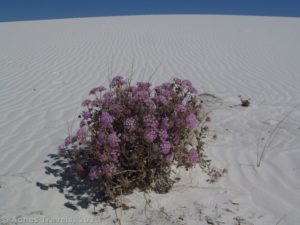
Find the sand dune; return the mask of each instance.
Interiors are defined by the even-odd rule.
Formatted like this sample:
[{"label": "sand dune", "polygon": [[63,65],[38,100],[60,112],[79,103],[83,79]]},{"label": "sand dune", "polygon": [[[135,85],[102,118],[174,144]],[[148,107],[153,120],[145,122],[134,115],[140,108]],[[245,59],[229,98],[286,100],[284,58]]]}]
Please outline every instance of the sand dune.
[{"label": "sand dune", "polygon": [[[184,177],[168,195],[151,194],[152,202],[145,215],[143,194],[137,192],[125,199],[137,208],[123,212],[122,224],[207,224],[210,220],[215,224],[222,222],[226,224],[298,224],[300,219],[300,107],[294,108],[300,101],[300,28],[300,18],[230,16],[177,15],[162,16],[139,16],[72,19],[0,23],[0,192],[0,224],[15,224],[5,223],[4,218],[19,219],[19,224],[23,224],[22,218],[41,219],[37,224],[47,224],[46,218],[73,218],[76,224],[80,224],[84,218],[101,220],[94,224],[113,224],[114,212],[107,208],[100,215],[92,216],[93,208],[74,211],[64,206],[66,198],[55,189],[41,190],[36,186],[36,182],[55,182],[56,178],[46,175],[44,169],[48,154],[54,153],[70,129],[78,126],[77,116],[81,111],[81,101],[87,97],[90,89],[98,85],[107,85],[109,76],[117,74],[128,75],[133,73],[133,81],[146,80],[153,74],[152,83],[157,84],[169,80],[174,76],[190,79],[200,91],[213,94],[220,98],[212,107],[211,133],[217,135],[217,140],[208,140],[206,148],[209,156],[217,166],[228,169],[228,174],[217,184],[208,184],[203,181],[201,172],[197,170],[187,173],[181,172]],[[240,102],[238,95],[251,99],[251,106],[247,108],[237,106]],[[265,142],[269,141],[259,167],[256,166],[264,148]],[[267,139],[276,127],[272,140]],[[282,121],[289,110],[294,111]]]}]

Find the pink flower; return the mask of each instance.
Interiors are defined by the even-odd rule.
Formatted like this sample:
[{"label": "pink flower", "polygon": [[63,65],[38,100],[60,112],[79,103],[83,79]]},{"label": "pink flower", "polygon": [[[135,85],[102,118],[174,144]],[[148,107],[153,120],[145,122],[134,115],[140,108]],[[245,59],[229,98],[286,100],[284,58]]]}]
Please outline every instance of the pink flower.
[{"label": "pink flower", "polygon": [[183,86],[186,87],[192,86],[192,85],[191,81],[187,80],[183,80],[182,83]]},{"label": "pink flower", "polygon": [[197,93],[197,90],[193,87],[192,83],[188,80],[183,80],[182,83],[182,87],[187,89],[190,93],[195,94]]},{"label": "pink flower", "polygon": [[87,111],[85,112],[83,112],[82,115],[85,120],[89,120],[87,119],[91,118],[92,115],[91,112]]},{"label": "pink flower", "polygon": [[102,92],[106,90],[106,88],[102,86],[99,86],[97,89],[98,92]]},{"label": "pink flower", "polygon": [[92,101],[88,99],[87,99],[82,102],[82,106],[88,106],[89,107],[91,105]]},{"label": "pink flower", "polygon": [[156,116],[152,115],[148,114],[149,115],[144,116],[143,120],[145,124],[147,127],[156,128],[158,124],[158,122],[155,117]]},{"label": "pink flower", "polygon": [[109,105],[112,104],[112,103],[114,99],[114,92],[106,92],[103,96],[103,100],[104,98],[103,102],[105,105]]},{"label": "pink flower", "polygon": [[80,128],[85,126],[86,125],[84,119],[80,121]]},{"label": "pink flower", "polygon": [[76,135],[78,139],[83,140],[87,137],[87,133],[84,127],[82,127],[77,131]]},{"label": "pink flower", "polygon": [[66,146],[67,146],[73,143],[72,138],[73,137],[70,136],[66,137],[64,144]]},{"label": "pink flower", "polygon": [[143,90],[142,90],[138,90],[134,92],[133,95],[133,100],[136,101],[143,101],[143,102],[147,101],[148,97],[149,99],[148,92]]},{"label": "pink flower", "polygon": [[170,126],[169,119],[168,117],[164,117],[162,120],[161,125],[161,129],[167,130],[167,128],[168,130]]},{"label": "pink flower", "polygon": [[90,91],[89,95],[95,94],[94,95],[98,92],[101,92],[106,90],[106,88],[102,86],[100,86],[98,87],[94,88]]},{"label": "pink flower", "polygon": [[115,76],[112,80],[110,85],[112,88],[116,87],[120,87],[125,84],[127,83],[122,76]]},{"label": "pink flower", "polygon": [[111,109],[112,113],[117,114],[123,113],[122,112],[124,109],[122,105],[118,104],[113,104],[111,107]]},{"label": "pink flower", "polygon": [[104,144],[105,140],[105,133],[101,131],[100,131],[97,137],[96,142],[98,145],[102,146]]},{"label": "pink flower", "polygon": [[144,100],[145,105],[147,106],[151,109],[155,109],[156,107],[156,106],[153,100],[149,99],[145,99],[147,100]]},{"label": "pink flower", "polygon": [[124,123],[124,128],[129,131],[134,131],[135,129],[135,119],[133,118],[127,118]]},{"label": "pink flower", "polygon": [[162,95],[158,95],[157,98],[158,102],[164,105],[167,105],[168,103],[168,101],[166,97]]},{"label": "pink flower", "polygon": [[186,119],[186,123],[188,128],[191,129],[195,128],[198,124],[198,121],[195,115],[191,113],[191,114],[188,115]]},{"label": "pink flower", "polygon": [[199,156],[197,150],[194,148],[192,148],[188,153],[188,158],[190,162],[190,163],[194,164],[198,162],[199,158]]},{"label": "pink flower", "polygon": [[108,128],[112,127],[112,123],[114,122],[114,117],[112,116],[107,112],[102,112],[101,116],[100,117],[100,123],[104,128]]},{"label": "pink flower", "polygon": [[112,148],[111,150],[110,148],[110,152],[111,160],[114,162],[118,162],[119,161],[119,157],[120,153],[118,148]]},{"label": "pink flower", "polygon": [[167,130],[162,129],[160,130],[159,131],[159,136],[161,141],[166,141],[167,140],[169,136]]},{"label": "pink flower", "polygon": [[185,108],[185,104],[184,106],[181,102],[181,104],[177,104],[175,108],[175,111],[178,112],[183,113],[187,111],[186,106]]},{"label": "pink flower", "polygon": [[160,145],[162,152],[166,155],[170,152],[171,146],[170,142],[166,141],[165,141],[160,144]]},{"label": "pink flower", "polygon": [[157,135],[157,131],[154,129],[147,129],[144,134],[144,138],[146,142],[151,143],[156,139]]},{"label": "pink flower", "polygon": [[170,92],[173,88],[173,87],[172,83],[163,83],[161,86],[163,90],[168,91],[166,92]]},{"label": "pink flower", "polygon": [[137,88],[140,90],[149,91],[149,89],[151,85],[150,83],[146,82],[137,82]]},{"label": "pink flower", "polygon": [[117,147],[119,142],[121,141],[117,135],[116,132],[114,132],[108,135],[108,139],[110,146],[114,148],[115,147]]},{"label": "pink flower", "polygon": [[[173,84],[169,83],[163,83],[163,84],[155,88],[155,93],[156,91],[157,96],[164,96],[167,101],[172,95]],[[163,104],[168,103],[162,98],[159,100],[162,101]]]}]

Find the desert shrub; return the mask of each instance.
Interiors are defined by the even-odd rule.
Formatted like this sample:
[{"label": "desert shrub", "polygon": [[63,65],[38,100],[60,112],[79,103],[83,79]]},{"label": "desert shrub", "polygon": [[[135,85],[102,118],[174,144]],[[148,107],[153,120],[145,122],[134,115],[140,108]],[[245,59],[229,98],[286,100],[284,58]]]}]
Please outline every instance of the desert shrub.
[{"label": "desert shrub", "polygon": [[91,99],[84,100],[82,104],[87,109],[80,114],[81,121],[79,129],[75,135],[66,137],[64,144],[59,147],[59,153],[69,159],[73,170],[81,177],[90,179],[99,183],[99,189],[106,200],[110,200],[121,194],[127,194],[137,188],[143,191],[152,190],[159,192],[167,192],[174,182],[171,178],[172,168],[181,167],[188,169],[197,164],[209,174],[209,162],[203,153],[203,145],[202,136],[207,130],[205,123],[209,121],[198,96],[197,91],[188,80],[175,79],[171,82],[152,87],[150,83],[139,82],[134,85],[119,76],[115,76],[110,83],[109,90],[102,86],[90,90]]}]

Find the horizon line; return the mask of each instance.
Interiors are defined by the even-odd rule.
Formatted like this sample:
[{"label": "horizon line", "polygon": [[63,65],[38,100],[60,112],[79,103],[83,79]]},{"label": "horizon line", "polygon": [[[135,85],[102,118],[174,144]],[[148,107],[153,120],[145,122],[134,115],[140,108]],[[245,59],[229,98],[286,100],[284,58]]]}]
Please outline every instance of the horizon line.
[{"label": "horizon line", "polygon": [[146,14],[142,13],[140,14],[136,13],[138,14],[120,14],[110,15],[80,16],[76,17],[76,16],[57,17],[45,18],[43,17],[39,18],[19,19],[11,19],[1,20],[0,18],[0,23],[13,22],[20,22],[41,21],[57,20],[72,19],[78,19],[95,18],[112,17],[141,16],[156,16],[181,15],[200,15],[221,16],[239,16],[260,17],[266,17],[287,18],[300,18],[300,16],[274,15],[254,14],[241,14],[235,13],[231,14],[223,13],[152,13]]}]

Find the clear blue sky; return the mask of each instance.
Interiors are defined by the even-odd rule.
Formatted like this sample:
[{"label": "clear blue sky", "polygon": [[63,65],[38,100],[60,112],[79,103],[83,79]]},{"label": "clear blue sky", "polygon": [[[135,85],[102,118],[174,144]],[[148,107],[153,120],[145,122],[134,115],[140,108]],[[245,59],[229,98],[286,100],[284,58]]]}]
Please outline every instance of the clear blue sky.
[{"label": "clear blue sky", "polygon": [[300,17],[300,0],[0,0],[0,21],[10,21],[29,20],[50,19],[63,18],[86,17],[104,16],[127,15],[164,14],[215,14],[238,15],[252,15],[277,16]]}]

